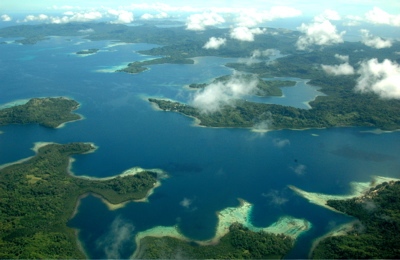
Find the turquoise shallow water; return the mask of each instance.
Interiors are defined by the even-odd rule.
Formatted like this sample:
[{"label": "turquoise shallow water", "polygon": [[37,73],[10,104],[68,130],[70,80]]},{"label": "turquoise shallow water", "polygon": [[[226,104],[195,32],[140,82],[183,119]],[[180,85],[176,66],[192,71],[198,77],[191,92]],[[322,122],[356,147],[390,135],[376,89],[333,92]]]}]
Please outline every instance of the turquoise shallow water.
[{"label": "turquoise shallow water", "polygon": [[[217,218],[215,212],[238,204],[237,198],[242,198],[254,204],[252,219],[254,225],[262,227],[275,222],[280,216],[288,215],[309,220],[313,225],[312,229],[300,237],[294,249],[287,258],[305,258],[313,240],[333,227],[352,219],[316,206],[299,197],[286,187],[290,184],[308,191],[341,194],[349,192],[349,181],[369,181],[372,174],[400,178],[400,132],[379,135],[361,132],[372,129],[356,128],[338,128],[300,131],[284,130],[259,134],[246,129],[221,129],[197,127],[192,126],[193,120],[177,113],[157,111],[142,97],[154,96],[189,102],[194,92],[183,89],[184,85],[196,82],[206,82],[215,77],[232,73],[224,64],[235,60],[210,57],[196,58],[196,65],[153,65],[149,71],[136,75],[117,73],[100,73],[95,71],[134,61],[151,58],[139,55],[135,51],[155,47],[148,44],[135,44],[111,46],[109,41],[89,42],[77,37],[56,37],[31,46],[11,44],[0,45],[0,104],[33,97],[64,96],[73,98],[82,104],[77,112],[85,116],[85,120],[70,123],[60,129],[47,129],[36,125],[16,126],[0,126],[0,164],[11,162],[32,155],[33,142],[48,141],[63,143],[79,141],[94,143],[100,147],[95,153],[75,156],[73,171],[78,175],[88,175],[102,177],[114,175],[134,166],[145,168],[162,168],[170,175],[150,198],[149,203],[130,203],[127,207],[111,212],[99,199],[90,196],[82,200],[78,214],[70,221],[69,226],[80,229],[79,237],[91,258],[129,257],[135,249],[133,238],[137,232],[159,225],[173,225],[178,224],[184,234],[195,239],[206,239],[213,236]],[[284,89],[285,98],[258,99],[262,102],[270,102],[305,108],[303,103],[314,99],[318,93],[315,88],[302,83],[295,87]],[[95,55],[79,57],[71,53],[89,48],[98,48],[103,50]],[[184,207],[181,202],[185,200],[190,204]]]}]

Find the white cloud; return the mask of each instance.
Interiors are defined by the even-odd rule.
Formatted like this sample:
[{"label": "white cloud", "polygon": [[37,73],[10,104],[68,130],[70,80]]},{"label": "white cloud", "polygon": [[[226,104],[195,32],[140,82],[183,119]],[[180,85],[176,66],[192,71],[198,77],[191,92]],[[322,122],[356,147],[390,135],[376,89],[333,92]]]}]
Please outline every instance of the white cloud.
[{"label": "white cloud", "polygon": [[338,12],[328,9],[321,14],[315,17],[314,16],[314,21],[317,22],[322,22],[326,20],[341,20],[341,18]]},{"label": "white cloud", "polygon": [[349,61],[349,57],[350,56],[346,55],[335,54],[334,57],[342,61],[347,62]]},{"label": "white cloud", "polygon": [[279,50],[275,49],[268,49],[264,50],[254,50],[252,53],[251,59],[252,58],[264,57],[273,56],[279,54]]},{"label": "white cloud", "polygon": [[237,27],[233,29],[232,29],[230,33],[230,37],[241,41],[254,41],[254,35],[262,34],[266,32],[266,28],[262,29],[258,28],[250,29],[246,27]]},{"label": "white cloud", "polygon": [[358,72],[360,76],[357,81],[357,84],[355,90],[362,93],[369,92],[373,92],[377,94],[381,97],[390,99],[392,98],[396,99],[400,99],[400,65],[387,59],[385,59],[381,64],[376,58],[366,61],[362,62],[360,68]]},{"label": "white cloud", "polygon": [[186,25],[187,26],[186,30],[205,30],[207,26],[212,26],[224,23],[225,22],[224,18],[216,13],[209,12],[209,13],[203,12],[205,13],[199,14],[194,14],[188,17]]},{"label": "white cloud", "polygon": [[348,62],[338,65],[322,65],[322,68],[326,73],[334,75],[352,75],[355,73],[354,69]]},{"label": "white cloud", "polygon": [[221,38],[211,37],[207,43],[203,46],[203,48],[208,49],[219,49],[221,46],[226,44],[226,40],[225,38]]},{"label": "white cloud", "polygon": [[244,63],[248,66],[260,61],[257,59],[260,57],[266,57],[278,55],[280,53],[279,50],[275,49],[267,49],[265,50],[254,50],[249,58],[244,58],[239,60],[240,63]]},{"label": "white cloud", "polygon": [[[58,24],[62,23],[77,22],[87,22],[97,20],[102,18],[104,16],[99,12],[95,11],[85,12],[76,12],[68,11],[63,14],[66,15],[62,17],[54,16],[49,16],[44,14],[36,15],[38,16],[32,15],[27,15],[23,21],[22,22],[38,21],[42,21],[42,22],[46,21],[52,23]],[[22,21],[17,21],[20,22]]]},{"label": "white cloud", "polygon": [[236,19],[238,26],[250,27],[254,27],[264,22],[276,20],[277,19],[299,16],[303,13],[301,11],[291,7],[283,6],[276,6],[267,11],[260,11],[254,8],[250,9],[245,9],[241,11],[239,15]]},{"label": "white cloud", "polygon": [[110,22],[116,24],[131,23],[133,20],[134,22],[134,17],[133,13],[128,11],[122,10],[115,10],[111,9],[107,11],[109,12],[108,13],[112,15],[117,16],[117,20]]},{"label": "white cloud", "polygon": [[274,140],[273,138],[273,142],[274,146],[279,147],[277,148],[282,148],[286,146],[290,145],[290,140],[286,139],[275,138]]},{"label": "white cloud", "polygon": [[181,206],[188,209],[191,205],[193,201],[192,200],[185,197],[180,203]]},{"label": "white cloud", "polygon": [[378,49],[384,48],[388,48],[392,46],[393,41],[389,39],[385,40],[379,37],[371,35],[369,32],[369,30],[363,29],[361,30],[360,30],[362,34],[362,38],[361,42],[370,47]]},{"label": "white cloud", "polygon": [[365,20],[368,22],[375,24],[384,24],[394,26],[400,26],[400,14],[396,15],[392,15],[388,13],[377,7],[375,7],[370,11],[365,14]]},{"label": "white cloud", "polygon": [[161,19],[168,18],[169,16],[168,14],[164,12],[160,12],[159,14],[154,15],[147,13],[142,15],[141,18],[142,19],[148,20],[149,19]]},{"label": "white cloud", "polygon": [[310,24],[302,24],[298,29],[306,35],[300,36],[296,44],[299,50],[304,50],[308,49],[311,45],[331,45],[343,42],[343,36],[346,32],[345,31],[338,33],[336,26],[332,25],[330,21],[326,20],[322,22],[317,22]]},{"label": "white cloud", "polygon": [[23,21],[23,22],[36,21],[45,21],[50,19],[50,17],[44,14],[41,14],[36,16],[32,15],[27,15]]},{"label": "white cloud", "polygon": [[342,24],[345,26],[359,26],[362,24],[360,22],[356,21],[347,21]]},{"label": "white cloud", "polygon": [[272,201],[269,203],[276,205],[282,205],[289,201],[288,200],[288,199],[283,196],[278,190],[271,190],[268,194],[264,193],[261,195],[268,198]]},{"label": "white cloud", "polygon": [[3,22],[8,22],[12,20],[12,19],[9,15],[5,14],[1,15],[0,17]]},{"label": "white cloud", "polygon": [[108,259],[121,259],[121,252],[126,244],[131,243],[134,237],[133,234],[134,229],[135,229],[133,225],[123,220],[118,216],[112,223],[108,233],[98,239],[96,243],[97,248],[103,249]]},{"label": "white cloud", "polygon": [[233,105],[236,100],[255,92],[258,83],[258,79],[254,78],[250,79],[246,77],[239,73],[234,73],[228,81],[224,82],[219,82],[213,83],[209,85],[205,88],[196,92],[192,99],[191,104],[194,107],[200,109],[201,112],[206,113],[213,113],[221,110],[224,106],[229,105]]},{"label": "white cloud", "polygon": [[290,167],[290,169],[291,169],[298,175],[304,175],[305,172],[307,167],[304,165],[300,164],[295,167]]}]

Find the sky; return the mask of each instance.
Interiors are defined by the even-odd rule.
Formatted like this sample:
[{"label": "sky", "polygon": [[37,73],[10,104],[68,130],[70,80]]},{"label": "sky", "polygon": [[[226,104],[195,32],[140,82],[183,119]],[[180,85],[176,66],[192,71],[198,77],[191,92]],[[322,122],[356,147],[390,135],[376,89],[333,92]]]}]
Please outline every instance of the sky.
[{"label": "sky", "polygon": [[103,0],[7,0],[2,0],[0,3],[0,13],[5,14],[19,12],[43,12],[54,11],[56,7],[60,8],[65,7],[78,7],[82,9],[104,7],[119,10],[126,10],[130,8],[135,9],[147,6],[149,10],[156,6],[165,8],[163,11],[169,11],[179,8],[186,10],[202,8],[218,8],[222,9],[235,8],[245,9],[254,8],[260,10],[267,10],[274,6],[283,6],[292,7],[299,10],[305,15],[310,16],[314,16],[322,12],[327,9],[331,9],[336,11],[343,15],[362,15],[376,6],[383,10],[391,13],[395,15],[400,13],[400,1],[396,0],[337,0],[333,1],[323,0],[319,1],[311,0],[248,0],[244,1],[226,0],[203,0],[199,1],[195,0],[191,1],[181,0],[170,0],[166,1],[154,0],[139,1],[135,0],[119,0],[117,1]]}]

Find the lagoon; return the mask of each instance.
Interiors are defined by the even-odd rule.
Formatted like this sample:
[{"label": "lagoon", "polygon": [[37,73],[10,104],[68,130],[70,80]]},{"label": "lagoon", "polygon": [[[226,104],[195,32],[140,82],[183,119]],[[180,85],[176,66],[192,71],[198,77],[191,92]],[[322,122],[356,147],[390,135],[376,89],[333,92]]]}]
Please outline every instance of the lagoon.
[{"label": "lagoon", "polygon": [[[286,130],[257,133],[242,129],[192,127],[193,120],[177,113],[157,111],[142,97],[164,97],[187,103],[194,93],[185,89],[184,85],[209,81],[213,78],[232,73],[224,64],[236,60],[211,57],[196,58],[195,65],[152,65],[148,71],[135,75],[120,73],[102,73],[96,71],[130,62],[152,58],[135,53],[135,51],[153,48],[152,44],[137,44],[117,45],[110,41],[88,42],[79,37],[53,37],[35,45],[1,44],[0,73],[1,86],[0,105],[33,97],[64,96],[73,98],[82,104],[77,112],[85,116],[84,120],[71,123],[60,129],[50,129],[34,125],[0,126],[0,165],[18,160],[35,154],[30,150],[36,142],[93,142],[98,148],[95,153],[74,156],[75,161],[71,169],[75,174],[96,177],[109,177],[134,167],[163,169],[169,175],[149,198],[148,202],[128,203],[125,207],[112,211],[98,198],[91,196],[82,199],[77,215],[71,220],[69,225],[80,230],[79,237],[90,258],[107,258],[110,251],[101,242],[107,240],[117,242],[116,234],[125,227],[130,233],[116,250],[120,258],[128,258],[135,251],[134,237],[136,233],[158,226],[178,226],[184,235],[196,240],[207,240],[214,236],[218,219],[216,212],[239,205],[238,197],[254,204],[250,221],[254,226],[261,227],[269,226],[283,216],[303,218],[312,223],[312,229],[299,236],[295,248],[286,258],[306,258],[313,240],[334,228],[353,219],[309,203],[286,186],[292,185],[307,191],[328,194],[348,194],[351,189],[349,182],[369,182],[371,175],[400,178],[400,132],[374,134],[370,128],[345,128],[313,129],[301,131]],[[299,84],[295,87],[283,89],[285,97],[263,99],[263,101],[305,108],[303,103],[314,99],[318,92],[316,87]],[[89,47],[112,51],[100,51],[92,56],[80,57],[70,54]]]}]

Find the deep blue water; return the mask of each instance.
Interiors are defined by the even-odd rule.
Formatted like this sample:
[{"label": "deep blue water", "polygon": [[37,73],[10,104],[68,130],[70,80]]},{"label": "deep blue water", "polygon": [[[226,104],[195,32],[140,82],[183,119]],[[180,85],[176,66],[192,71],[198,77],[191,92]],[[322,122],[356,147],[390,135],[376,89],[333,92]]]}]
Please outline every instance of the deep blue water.
[{"label": "deep blue water", "polygon": [[[12,126],[0,126],[0,165],[33,155],[31,148],[34,142],[49,141],[61,143],[74,142],[93,142],[100,147],[95,153],[75,156],[76,160],[72,167],[75,174],[101,177],[112,176],[134,166],[163,169],[170,175],[150,198],[149,203],[130,203],[127,207],[111,212],[99,199],[90,196],[82,200],[78,213],[70,222],[70,226],[81,230],[79,237],[91,258],[106,258],[111,256],[112,249],[116,249],[118,257],[125,258],[130,256],[135,248],[133,237],[137,232],[159,225],[169,226],[178,224],[184,234],[196,239],[212,238],[217,220],[215,212],[238,204],[237,198],[242,198],[254,204],[252,220],[256,226],[266,226],[274,222],[281,216],[288,215],[309,220],[314,227],[298,239],[296,246],[287,258],[306,258],[313,239],[327,232],[333,227],[352,219],[318,207],[297,196],[286,186],[290,184],[309,191],[340,194],[349,192],[351,181],[369,181],[372,174],[400,178],[400,132],[377,135],[361,132],[372,129],[358,128],[338,128],[297,131],[288,130],[274,131],[262,134],[242,129],[192,127],[193,120],[177,113],[157,111],[143,98],[149,96],[164,97],[185,102],[189,101],[194,92],[186,90],[182,86],[195,82],[206,82],[215,77],[232,73],[224,64],[235,60],[210,57],[196,58],[196,65],[153,65],[149,71],[136,75],[95,72],[130,62],[151,58],[139,55],[135,51],[152,48],[151,44],[137,44],[121,45],[107,48],[112,42],[108,41],[90,42],[77,37],[55,37],[50,40],[27,46],[13,44],[0,45],[0,104],[31,97],[62,96],[73,98],[82,104],[77,112],[85,116],[85,120],[70,123],[60,129],[49,129],[35,125]],[[295,87],[283,88],[285,98],[255,98],[262,102],[270,102],[306,108],[304,103],[314,99],[318,93],[317,88],[308,86],[303,82]],[[102,50],[95,55],[79,57],[71,53],[89,48],[98,48]],[[126,238],[130,240],[118,247],[119,234],[124,234],[123,229],[132,231]],[[180,204],[185,198],[192,201],[188,208]],[[286,146],[277,146],[280,141]],[[297,174],[294,169],[302,169]]]}]

